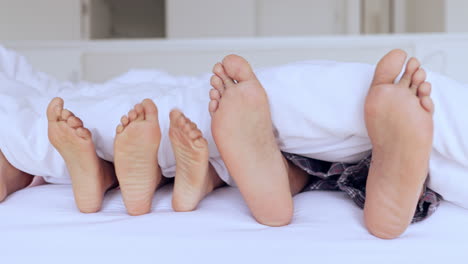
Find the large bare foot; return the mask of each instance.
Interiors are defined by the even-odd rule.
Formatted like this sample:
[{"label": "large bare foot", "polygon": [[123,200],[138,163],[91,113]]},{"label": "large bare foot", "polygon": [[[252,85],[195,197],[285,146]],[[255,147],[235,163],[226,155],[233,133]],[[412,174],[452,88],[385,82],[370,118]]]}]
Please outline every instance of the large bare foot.
[{"label": "large bare foot", "polygon": [[271,226],[280,226],[288,224],[292,220],[293,206],[286,165],[275,139],[267,95],[264,89],[256,77],[247,61],[237,55],[229,55],[220,63],[216,64],[213,70],[215,74],[211,79],[211,83],[214,88],[210,92],[211,101],[209,105],[209,109],[212,116],[212,132],[216,144],[229,171],[239,188],[245,200],[258,222]]},{"label": "large bare foot", "polygon": [[47,110],[48,124],[48,133],[49,139],[52,144],[58,151],[65,161],[72,180],[72,184],[76,203],[80,211],[86,213],[93,213],[100,210],[105,192],[116,183],[115,175],[112,164],[101,159],[97,156],[90,131],[83,127],[83,122],[71,112],[64,108],[64,101],[60,98],[54,98],[50,103]]},{"label": "large bare foot", "polygon": [[403,67],[407,55],[404,51],[394,50],[385,56],[378,64],[375,73],[373,82],[366,99],[365,106],[365,117],[368,133],[373,146],[373,155],[366,187],[366,201],[364,210],[366,226],[371,233],[378,237],[388,239],[396,238],[404,232],[410,223],[414,215],[415,209],[428,173],[429,158],[432,146],[433,128],[432,115],[434,108],[431,98],[429,97],[431,88],[429,83],[424,82],[426,77],[424,70],[420,69],[420,63],[414,58],[409,60],[406,70],[401,80],[396,85],[394,82]]},{"label": "large bare foot", "polygon": [[172,204],[174,211],[190,211],[194,210],[202,199],[216,188],[224,184],[208,161],[209,156],[208,143],[197,126],[186,117],[179,110],[173,110],[170,114],[170,126],[169,135],[174,152],[176,161],[176,172]]},{"label": "large bare foot", "polygon": [[123,198],[127,211],[131,215],[142,215],[150,212],[154,193],[158,185],[161,181],[161,171],[158,165],[158,151],[161,138],[161,133],[158,118],[158,111],[156,106],[153,101],[149,99],[145,99],[139,104],[135,105],[134,109],[130,110],[127,116],[123,116],[116,130],[116,136],[114,144],[114,160],[116,172],[122,193]]},{"label": "large bare foot", "polygon": [[30,175],[17,169],[10,164],[1,151],[0,152],[0,202],[3,202],[7,197],[9,195],[17,191],[25,188],[32,182],[33,176]]}]

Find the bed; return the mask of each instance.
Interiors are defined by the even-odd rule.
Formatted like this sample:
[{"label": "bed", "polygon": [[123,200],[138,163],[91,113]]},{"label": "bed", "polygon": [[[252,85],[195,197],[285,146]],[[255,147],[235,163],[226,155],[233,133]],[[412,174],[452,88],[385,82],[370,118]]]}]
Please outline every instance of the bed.
[{"label": "bed", "polygon": [[[363,222],[363,213],[344,193],[318,191],[301,193],[295,197],[295,210],[293,222],[288,226],[277,228],[266,227],[255,222],[237,189],[229,187],[222,188],[209,195],[194,212],[176,213],[171,208],[171,185],[165,186],[155,194],[152,214],[136,217],[126,215],[119,189],[107,194],[101,213],[81,215],[75,207],[71,187],[67,185],[38,185],[13,194],[0,206],[0,263],[184,263],[255,263],[282,263],[305,262],[328,263],[399,263],[428,262],[465,263],[468,256],[468,211],[444,201],[436,213],[425,221],[412,225],[400,239],[388,241],[375,238],[366,231]],[[456,79],[468,82],[466,70],[468,35],[398,35],[390,36],[290,38],[120,41],[25,43],[5,43],[8,47],[25,54],[34,66],[63,80],[103,81],[132,68],[160,68],[176,74],[195,74],[209,71],[212,65],[228,53],[237,53],[246,57],[257,67],[307,59],[329,59],[375,63],[384,53],[393,48],[402,48],[421,59],[425,67],[442,72]]]}]

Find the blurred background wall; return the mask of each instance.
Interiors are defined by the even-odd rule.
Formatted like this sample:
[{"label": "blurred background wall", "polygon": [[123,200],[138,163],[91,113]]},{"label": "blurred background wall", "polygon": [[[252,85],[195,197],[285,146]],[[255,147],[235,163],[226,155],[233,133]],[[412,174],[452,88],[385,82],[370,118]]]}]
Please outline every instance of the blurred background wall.
[{"label": "blurred background wall", "polygon": [[468,32],[468,1],[464,0],[244,0],[22,0],[0,0],[0,40],[80,40],[103,39],[157,38],[247,37],[270,36],[350,35],[431,32]]}]

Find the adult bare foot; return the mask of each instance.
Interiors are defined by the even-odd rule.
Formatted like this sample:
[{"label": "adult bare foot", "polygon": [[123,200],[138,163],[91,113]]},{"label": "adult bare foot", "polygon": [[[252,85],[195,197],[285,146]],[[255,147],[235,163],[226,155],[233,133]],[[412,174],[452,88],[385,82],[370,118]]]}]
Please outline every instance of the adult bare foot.
[{"label": "adult bare foot", "polygon": [[173,195],[172,204],[174,211],[190,211],[194,210],[202,199],[216,188],[224,184],[208,161],[209,156],[208,143],[194,123],[177,110],[173,110],[170,114],[170,127],[169,134],[176,161],[176,174]]},{"label": "adult bare foot", "polygon": [[404,232],[412,220],[428,171],[429,158],[432,146],[433,128],[432,115],[434,108],[430,95],[430,84],[424,82],[426,77],[417,60],[413,58],[409,60],[404,74],[401,80],[395,85],[394,82],[404,65],[407,54],[400,50],[394,50],[385,56],[378,64],[375,73],[373,82],[366,99],[365,106],[365,117],[368,133],[373,146],[373,155],[366,187],[366,201],[364,210],[366,226],[371,233],[378,237],[388,239],[396,238]]},{"label": "adult bare foot", "polygon": [[123,198],[127,211],[131,215],[142,215],[150,212],[153,198],[157,186],[161,181],[161,171],[158,165],[158,151],[161,138],[161,133],[158,118],[158,111],[156,106],[153,101],[149,99],[145,99],[141,103],[136,105],[127,115],[122,117],[121,121],[116,130],[116,136],[114,144],[114,160],[116,172],[122,193]]},{"label": "adult bare foot", "polygon": [[263,224],[271,226],[280,226],[288,224],[292,220],[293,204],[285,162],[275,140],[267,95],[264,89],[256,77],[247,61],[237,55],[229,55],[220,63],[216,64],[213,70],[215,74],[211,79],[211,83],[214,88],[210,92],[211,101],[209,105],[209,109],[212,116],[212,133],[216,144],[227,167],[257,221]]},{"label": "adult bare foot", "polygon": [[84,213],[93,213],[100,210],[105,192],[116,183],[115,175],[112,164],[99,158],[96,153],[90,131],[83,126],[83,122],[71,112],[64,108],[64,101],[60,98],[54,98],[50,103],[47,110],[48,124],[48,133],[49,139],[52,144],[58,151],[65,161],[72,180],[72,184],[76,203],[80,211]]},{"label": "adult bare foot", "polygon": [[17,191],[25,188],[32,182],[33,176],[30,175],[17,169],[10,164],[1,151],[0,152],[0,202],[3,202],[7,197],[9,195]]}]

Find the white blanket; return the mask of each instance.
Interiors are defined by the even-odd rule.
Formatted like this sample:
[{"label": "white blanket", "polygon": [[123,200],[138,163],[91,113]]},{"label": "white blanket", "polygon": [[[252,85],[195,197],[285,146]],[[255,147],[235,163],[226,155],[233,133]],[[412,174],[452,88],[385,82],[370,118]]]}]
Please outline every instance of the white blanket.
[{"label": "white blanket", "polygon": [[[158,104],[161,127],[163,136],[159,152],[159,162],[165,176],[173,178],[175,162],[168,137],[168,115],[171,108],[179,108],[198,125],[209,142],[210,150],[210,160],[221,177],[229,183],[233,184],[217,151],[210,132],[210,118],[207,111],[210,74],[194,77],[178,77],[154,70],[132,71],[120,77],[103,84],[81,84],[62,83],[37,72],[21,57],[9,51],[0,48],[0,121],[5,125],[0,132],[0,149],[11,163],[17,168],[32,174],[45,177],[47,181],[55,183],[70,183],[63,160],[48,142],[45,110],[48,102],[55,96],[64,97],[67,107],[81,118],[93,134],[99,156],[112,162],[114,132],[120,118],[136,103],[145,98],[152,98]],[[270,100],[273,121],[278,135],[277,139],[281,150],[323,160],[351,162],[356,161],[368,154],[371,148],[365,127],[363,115],[363,104],[373,73],[373,65],[317,61],[298,63],[256,71],[267,92]],[[440,193],[447,200],[468,208],[468,178],[466,174],[468,166],[468,137],[465,132],[468,125],[468,119],[463,110],[468,99],[468,87],[434,73],[428,73],[428,79],[433,85],[433,98],[436,105],[434,144],[430,167],[431,180],[428,186]]]}]

